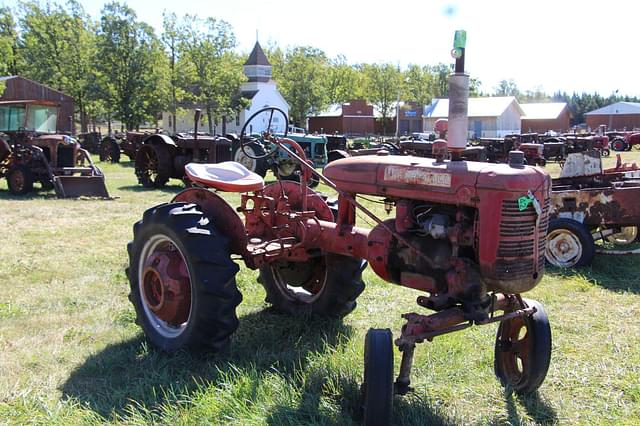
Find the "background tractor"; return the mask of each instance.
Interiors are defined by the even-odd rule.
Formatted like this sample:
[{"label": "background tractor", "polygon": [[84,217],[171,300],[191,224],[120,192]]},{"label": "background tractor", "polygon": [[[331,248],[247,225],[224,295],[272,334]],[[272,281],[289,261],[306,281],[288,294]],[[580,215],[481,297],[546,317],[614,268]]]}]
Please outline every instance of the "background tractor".
[{"label": "background tractor", "polygon": [[[301,165],[300,183],[282,180],[266,185],[262,178],[237,163],[189,164],[184,169],[194,186],[175,196],[171,203],[151,207],[133,227],[134,239],[128,244],[130,297],[148,341],[165,352],[184,348],[221,350],[239,325],[235,307],[243,300],[234,280],[239,268],[230,256],[235,255],[249,268],[259,270],[258,280],[265,288],[266,300],[281,312],[296,316],[312,315],[343,317],[355,309],[357,298],[364,288],[361,274],[368,264],[382,280],[418,291],[418,311],[402,315],[406,322],[395,342],[389,329],[370,329],[365,340],[363,398],[365,424],[389,424],[394,391],[402,395],[410,390],[410,374],[415,346],[434,337],[480,324],[499,323],[495,345],[495,372],[502,384],[521,394],[532,393],[544,382],[551,355],[551,330],[543,308],[535,301],[523,299],[520,294],[533,288],[543,276],[550,178],[542,169],[523,165],[522,152],[512,153],[510,164],[492,164],[463,161],[460,156],[466,144],[468,77],[464,72],[464,33],[458,32],[453,46],[457,65],[450,81],[449,141],[439,140],[434,148],[436,159],[380,154],[342,159],[328,164],[322,177],[306,159],[304,150],[295,141],[263,133],[267,157],[284,151]],[[394,218],[382,220],[357,201],[360,195],[381,197]],[[313,173],[338,194],[334,204],[305,185]],[[210,189],[240,193],[240,204],[236,209]],[[402,362],[394,385],[393,343],[402,351]],[[356,211],[377,224],[371,229],[356,225]]]},{"label": "background tractor", "polygon": [[57,113],[58,107],[47,103],[31,101],[3,102],[0,108],[0,177],[6,177],[10,193],[21,196],[34,190],[34,183],[38,183],[45,189],[55,189],[56,194],[61,197],[76,197],[83,196],[108,197],[104,176],[100,169],[94,165],[88,152],[82,148],[79,142],[70,136],[56,133]]}]

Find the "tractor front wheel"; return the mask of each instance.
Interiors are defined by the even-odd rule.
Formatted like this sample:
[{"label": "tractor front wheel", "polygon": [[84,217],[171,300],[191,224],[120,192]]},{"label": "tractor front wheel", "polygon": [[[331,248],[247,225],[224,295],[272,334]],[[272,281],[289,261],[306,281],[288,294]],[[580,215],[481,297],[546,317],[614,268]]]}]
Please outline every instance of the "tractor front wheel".
[{"label": "tractor front wheel", "polygon": [[362,386],[364,420],[363,425],[390,425],[393,401],[393,353],[392,334],[389,329],[369,329],[366,335],[364,353],[364,380]]},{"label": "tractor front wheel", "polygon": [[274,306],[279,311],[292,315],[301,315],[308,314],[332,317],[343,317],[352,311],[356,305],[356,299],[364,289],[364,284],[361,276],[366,263],[362,260],[332,253],[313,258],[307,262],[296,262],[278,261],[261,267],[258,281],[264,286],[266,293],[266,301]]},{"label": "tractor front wheel", "polygon": [[511,318],[500,323],[497,333],[495,347],[494,370],[502,385],[513,390],[518,394],[523,395],[532,393],[538,389],[545,379],[549,367],[552,348],[552,336],[548,318],[541,304],[536,301],[524,299],[525,304],[536,309],[534,313],[528,316]]},{"label": "tractor front wheel", "polygon": [[569,219],[555,219],[550,221],[548,230],[545,255],[546,260],[555,267],[567,268],[583,266],[590,264],[595,253],[595,245],[592,236],[586,227],[582,224],[576,221]]},{"label": "tractor front wheel", "polygon": [[134,224],[134,240],[127,245],[130,263],[126,271],[130,282],[130,299],[136,311],[138,323],[142,328],[149,342],[159,349],[170,352],[184,348],[218,350],[226,345],[231,335],[239,326],[235,310],[243,297],[236,287],[235,276],[239,268],[230,258],[227,238],[220,234],[196,204],[173,203],[157,206],[146,211],[142,220]]},{"label": "tractor front wheel", "polygon": [[33,190],[34,179],[31,170],[27,166],[20,164],[9,169],[6,175],[9,192],[14,195],[25,195]]}]

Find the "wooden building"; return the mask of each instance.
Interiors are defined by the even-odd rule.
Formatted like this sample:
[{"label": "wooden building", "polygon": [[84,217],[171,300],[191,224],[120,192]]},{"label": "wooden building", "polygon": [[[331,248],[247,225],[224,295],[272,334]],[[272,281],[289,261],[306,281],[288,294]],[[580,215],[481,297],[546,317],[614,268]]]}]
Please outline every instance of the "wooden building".
[{"label": "wooden building", "polygon": [[[468,130],[469,138],[487,138],[504,137],[505,135],[521,133],[521,117],[525,114],[515,98],[516,97],[481,97],[468,99]],[[431,104],[426,106],[423,115],[425,132],[433,131],[435,123],[439,118],[448,118],[449,104],[448,99],[434,99]]]},{"label": "wooden building", "polygon": [[72,130],[72,119],[75,107],[73,98],[61,92],[44,85],[20,76],[6,76],[0,78],[0,84],[4,86],[4,90],[0,98],[0,102],[19,101],[41,102],[45,104],[54,106],[58,108],[57,121],[56,126],[58,132],[66,132],[70,133]]},{"label": "wooden building", "polygon": [[374,134],[374,107],[363,100],[354,100],[340,105],[333,105],[327,110],[314,116],[308,117],[308,130],[312,133],[316,132],[321,133],[334,133],[343,134],[349,136],[365,136]]},{"label": "wooden building", "polygon": [[566,132],[570,129],[570,125],[571,113],[566,103],[531,103],[527,104],[520,104],[520,106],[525,113],[521,120],[521,129],[523,133],[544,133],[548,131],[552,131],[561,133]]},{"label": "wooden building", "polygon": [[592,111],[585,114],[586,123],[588,128],[596,129],[601,125],[606,125],[609,130],[629,130],[640,129],[640,103],[628,102],[618,102]]}]

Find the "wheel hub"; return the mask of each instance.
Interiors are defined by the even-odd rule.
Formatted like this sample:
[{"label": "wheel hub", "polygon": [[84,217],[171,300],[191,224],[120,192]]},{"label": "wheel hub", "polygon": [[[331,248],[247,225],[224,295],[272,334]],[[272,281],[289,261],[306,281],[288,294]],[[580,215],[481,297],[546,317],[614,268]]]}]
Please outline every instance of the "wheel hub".
[{"label": "wheel hub", "polygon": [[152,312],[160,319],[172,325],[179,325],[187,321],[189,315],[191,303],[190,284],[187,266],[177,250],[163,250],[155,252],[147,258],[144,265],[142,286],[144,301]]},{"label": "wheel hub", "polygon": [[576,236],[569,232],[562,230],[555,230],[548,234],[549,246],[549,250],[546,257],[555,265],[564,267],[571,266],[576,263],[582,254],[582,250],[580,242]]}]

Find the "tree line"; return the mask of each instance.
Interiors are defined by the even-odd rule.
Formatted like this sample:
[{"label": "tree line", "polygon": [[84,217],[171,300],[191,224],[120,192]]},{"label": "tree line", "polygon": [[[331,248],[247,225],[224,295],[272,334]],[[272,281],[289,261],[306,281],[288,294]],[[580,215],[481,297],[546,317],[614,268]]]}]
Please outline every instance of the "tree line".
[{"label": "tree line", "polygon": [[[188,14],[180,17],[170,12],[164,12],[162,32],[158,36],[152,27],[139,19],[133,9],[117,1],[105,4],[98,19],[92,19],[77,0],[62,2],[21,1],[15,9],[0,7],[0,74],[25,76],[75,97],[77,118],[83,132],[98,121],[118,120],[128,129],[134,129],[146,122],[154,122],[162,111],[176,112],[187,104],[203,108],[211,134],[216,120],[234,116],[250,102],[240,96],[239,87],[245,79],[242,67],[246,57],[237,52],[237,42],[231,25],[223,20]],[[383,117],[395,116],[395,102],[399,99],[426,106],[433,98],[448,97],[448,78],[451,68],[448,64],[424,65],[412,64],[402,70],[393,63],[350,64],[344,56],[330,57],[321,50],[310,46],[281,47],[270,43],[264,50],[273,67],[273,77],[280,91],[289,104],[292,124],[304,125],[306,117],[326,109],[330,104],[341,103],[354,99],[364,99],[375,105]],[[551,96],[539,93],[519,92],[514,81],[502,81],[491,95],[516,95],[522,102],[526,97],[569,102],[577,122],[581,122],[586,111],[618,99],[617,94],[605,99],[599,95],[558,93]],[[480,91],[481,81],[471,78],[471,95],[487,95]]]}]

